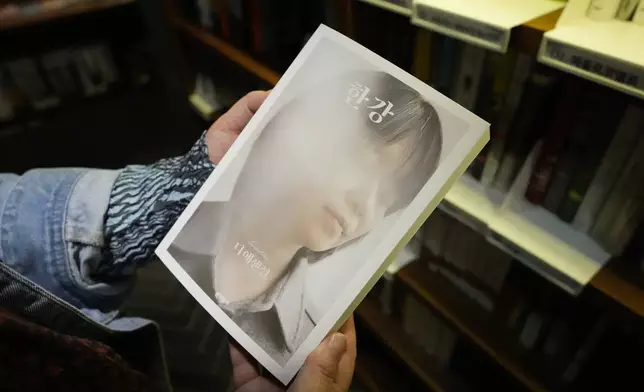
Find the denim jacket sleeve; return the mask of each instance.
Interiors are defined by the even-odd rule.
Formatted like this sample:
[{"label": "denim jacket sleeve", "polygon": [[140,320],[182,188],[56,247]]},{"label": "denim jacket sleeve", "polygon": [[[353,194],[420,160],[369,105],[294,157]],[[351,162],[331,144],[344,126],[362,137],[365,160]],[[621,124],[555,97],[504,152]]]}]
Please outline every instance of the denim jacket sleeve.
[{"label": "denim jacket sleeve", "polygon": [[0,173],[0,259],[24,276],[60,298],[81,309],[95,309],[104,312],[118,308],[131,288],[136,269],[152,259],[154,249],[214,168],[209,159],[204,133],[194,146],[184,155],[159,161],[149,166],[132,165],[120,171],[82,169],[42,169],[29,171],[21,177]]},{"label": "denim jacket sleeve", "polygon": [[105,251],[104,221],[112,187],[119,174],[117,171],[80,169],[41,169],[30,171],[21,176],[0,174],[0,259],[24,276],[78,308],[113,309],[121,303],[132,284],[129,278],[117,279],[107,282],[94,280],[92,276],[93,266],[101,260]]}]

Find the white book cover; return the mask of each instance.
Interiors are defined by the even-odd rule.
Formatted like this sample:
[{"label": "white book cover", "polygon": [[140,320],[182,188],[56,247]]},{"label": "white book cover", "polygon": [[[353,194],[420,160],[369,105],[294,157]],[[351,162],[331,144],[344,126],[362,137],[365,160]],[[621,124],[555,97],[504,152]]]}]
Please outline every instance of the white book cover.
[{"label": "white book cover", "polygon": [[324,25],[316,31],[155,251],[171,272],[226,331],[280,381],[286,384],[293,378],[308,356],[329,332],[340,327],[400,251],[489,139],[489,124],[399,68]]}]

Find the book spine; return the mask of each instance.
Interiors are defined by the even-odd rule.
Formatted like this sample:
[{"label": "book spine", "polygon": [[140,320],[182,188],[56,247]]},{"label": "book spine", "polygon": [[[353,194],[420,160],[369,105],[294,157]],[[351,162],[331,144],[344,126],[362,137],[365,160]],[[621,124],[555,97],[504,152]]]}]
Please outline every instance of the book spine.
[{"label": "book spine", "polygon": [[634,23],[641,25],[644,25],[644,1],[641,1],[636,9],[632,19]]},{"label": "book spine", "polygon": [[524,89],[525,83],[530,73],[534,59],[525,54],[519,54],[516,63],[506,98],[505,97],[504,107],[498,123],[495,127],[495,138],[490,142],[491,146],[485,164],[481,178],[481,183],[485,186],[489,186],[493,183],[501,162],[510,126],[513,120],[521,99]]},{"label": "book spine", "polygon": [[526,199],[533,204],[540,205],[544,202],[549,184],[556,164],[564,144],[567,134],[571,128],[571,124],[578,97],[579,89],[579,82],[575,79],[571,79],[566,80],[564,90],[557,103],[550,129],[542,147],[532,172],[525,195]]},{"label": "book spine", "polygon": [[536,71],[530,77],[526,90],[523,95],[512,126],[512,132],[508,134],[505,151],[494,186],[502,192],[507,192],[525,158],[542,130],[542,122],[546,120],[547,116],[538,116],[545,111],[555,79],[555,77]]},{"label": "book spine", "polygon": [[591,0],[586,15],[591,19],[597,21],[605,21],[613,19],[615,17],[620,6],[620,0]]},{"label": "book spine", "polygon": [[584,198],[609,143],[613,132],[624,110],[619,96],[598,91],[596,100],[589,103],[587,114],[580,119],[579,128],[584,128],[580,135],[576,135],[574,140],[579,158],[575,163],[574,174],[571,180],[570,185],[562,202],[557,211],[557,215],[565,222],[572,222]]},{"label": "book spine", "polygon": [[616,19],[626,21],[630,21],[633,17],[635,12],[638,7],[640,0],[621,0],[616,16]]},{"label": "book spine", "polygon": [[432,34],[429,30],[423,29],[417,29],[413,65],[413,75],[425,83],[429,83],[431,75],[431,56]]},{"label": "book spine", "polygon": [[452,94],[452,98],[462,106],[470,111],[473,110],[477,97],[481,75],[485,61],[484,61],[486,53],[485,49],[471,45],[465,45],[461,58],[459,70]]},{"label": "book spine", "polygon": [[627,109],[622,119],[615,135],[599,167],[573,222],[573,226],[579,230],[587,233],[591,228],[608,193],[617,179],[620,171],[636,145],[640,130],[644,128],[644,110],[634,105],[630,105]]},{"label": "book spine", "polygon": [[436,89],[448,96],[453,82],[461,46],[460,42],[450,37],[442,37],[441,50],[440,48],[439,63],[436,69],[436,76],[433,80]]},{"label": "book spine", "polygon": [[594,225],[591,231],[591,236],[604,246],[609,247],[611,235],[614,225],[615,219],[628,199],[631,192],[633,182],[632,181],[636,175],[640,160],[644,159],[644,137],[640,136],[637,145],[631,154],[626,164],[620,171],[620,176],[615,184],[602,208]]}]

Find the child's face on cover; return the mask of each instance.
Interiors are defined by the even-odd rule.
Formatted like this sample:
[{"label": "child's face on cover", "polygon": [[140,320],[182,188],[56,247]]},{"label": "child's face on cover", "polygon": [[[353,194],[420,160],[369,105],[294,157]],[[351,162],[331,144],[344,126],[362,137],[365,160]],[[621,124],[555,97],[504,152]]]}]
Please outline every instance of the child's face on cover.
[{"label": "child's face on cover", "polygon": [[264,207],[274,230],[283,230],[299,245],[315,251],[325,251],[339,246],[368,232],[385,217],[388,210],[396,203],[399,191],[396,187],[396,178],[405,174],[409,168],[401,167],[410,146],[409,139],[403,139],[388,145],[377,138],[369,126],[369,119],[349,118],[339,124],[337,119],[322,123],[310,121],[302,114],[279,119],[271,130],[281,134],[277,142],[266,143],[262,147],[266,170],[274,174],[261,180],[255,175],[255,179],[267,185],[274,192],[267,192]]}]

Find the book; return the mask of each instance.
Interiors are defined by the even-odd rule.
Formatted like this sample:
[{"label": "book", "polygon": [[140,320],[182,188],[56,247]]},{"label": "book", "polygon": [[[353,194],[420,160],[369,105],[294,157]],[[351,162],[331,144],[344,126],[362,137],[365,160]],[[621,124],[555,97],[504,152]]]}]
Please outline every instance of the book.
[{"label": "book", "polygon": [[438,63],[433,67],[432,86],[444,94],[449,94],[453,85],[459,57],[462,45],[458,40],[443,35],[440,40],[437,40],[438,51],[437,54]]},{"label": "book", "polygon": [[[353,311],[402,248],[489,139],[489,124],[422,82],[358,44],[323,25],[319,27],[158,247],[155,253],[182,284],[228,333],[282,383],[288,383],[301,367],[308,354]],[[315,290],[306,283],[314,279],[319,290]],[[203,263],[204,255],[211,263]],[[315,269],[315,277],[307,275]]]},{"label": "book", "polygon": [[553,172],[563,148],[566,137],[569,131],[572,127],[572,123],[576,115],[577,104],[580,87],[579,79],[574,78],[569,78],[564,83],[563,92],[558,99],[546,137],[540,151],[531,175],[525,195],[526,199],[533,204],[540,205],[544,202]]},{"label": "book", "polygon": [[472,45],[465,45],[460,61],[460,65],[454,85],[453,91],[451,95],[453,99],[464,107],[469,110],[473,110],[476,102],[479,87],[479,83],[485,62],[484,60],[486,53],[485,49]]},{"label": "book", "polygon": [[485,161],[485,165],[480,180],[482,185],[489,186],[493,183],[499,167],[505,147],[506,139],[522,96],[524,89],[525,83],[531,72],[531,69],[534,62],[533,57],[519,52],[508,90],[499,120],[495,127],[495,135],[493,140],[491,140],[488,154]]},{"label": "book", "polygon": [[590,19],[598,21],[605,21],[613,19],[616,15],[620,5],[621,0],[591,0],[586,14]]},{"label": "book", "polygon": [[[514,65],[516,58],[516,54],[513,50],[502,55],[490,53],[487,57],[485,66],[486,80],[482,85],[480,94],[476,106],[476,113],[484,119],[492,124],[491,129],[491,140],[496,139],[497,135],[495,124],[496,124],[503,108],[503,102],[509,86]],[[480,180],[484,169],[491,144],[486,146],[476,159],[470,168],[470,172],[475,179]]]},{"label": "book", "polygon": [[544,123],[549,117],[541,114],[549,112],[551,101],[551,94],[554,88],[556,80],[554,76],[536,69],[530,76],[509,132],[507,136],[503,156],[493,186],[503,192],[507,192],[515,178],[523,162],[536,141],[543,132],[545,127]]},{"label": "book", "polygon": [[416,36],[413,64],[413,75],[425,83],[429,83],[431,74],[431,65],[432,63],[431,58],[432,34],[429,30],[423,29],[417,29]]},{"label": "book", "polygon": [[577,213],[573,222],[574,227],[583,232],[588,232],[591,228],[608,193],[617,179],[621,170],[636,144],[641,131],[644,127],[644,109],[631,104],[626,110],[606,153],[589,187],[585,197]]},{"label": "book", "polygon": [[619,7],[616,14],[616,19],[626,21],[630,21],[633,17],[635,12],[638,7],[640,0],[621,0]]},{"label": "book", "polygon": [[609,253],[616,254],[621,250],[618,242],[623,234],[620,235],[621,227],[617,227],[616,222],[618,218],[623,212],[627,212],[626,217],[633,213],[632,207],[638,207],[636,205],[626,209],[627,204],[632,197],[640,192],[642,182],[637,180],[643,180],[644,172],[644,137],[640,136],[636,145],[626,163],[621,170],[619,177],[609,194],[590,233],[592,237],[600,243]]},{"label": "book", "polygon": [[644,1],[641,1],[636,9],[632,19],[634,23],[642,25],[644,25]]},{"label": "book", "polygon": [[575,129],[572,134],[573,138],[570,150],[575,150],[572,154],[575,158],[574,168],[571,174],[571,179],[566,194],[557,210],[557,216],[565,222],[572,222],[578,209],[582,202],[608,145],[624,108],[620,97],[609,92],[603,92],[601,98],[596,110],[587,110],[588,116],[580,116],[578,127],[583,130],[579,136]]}]

